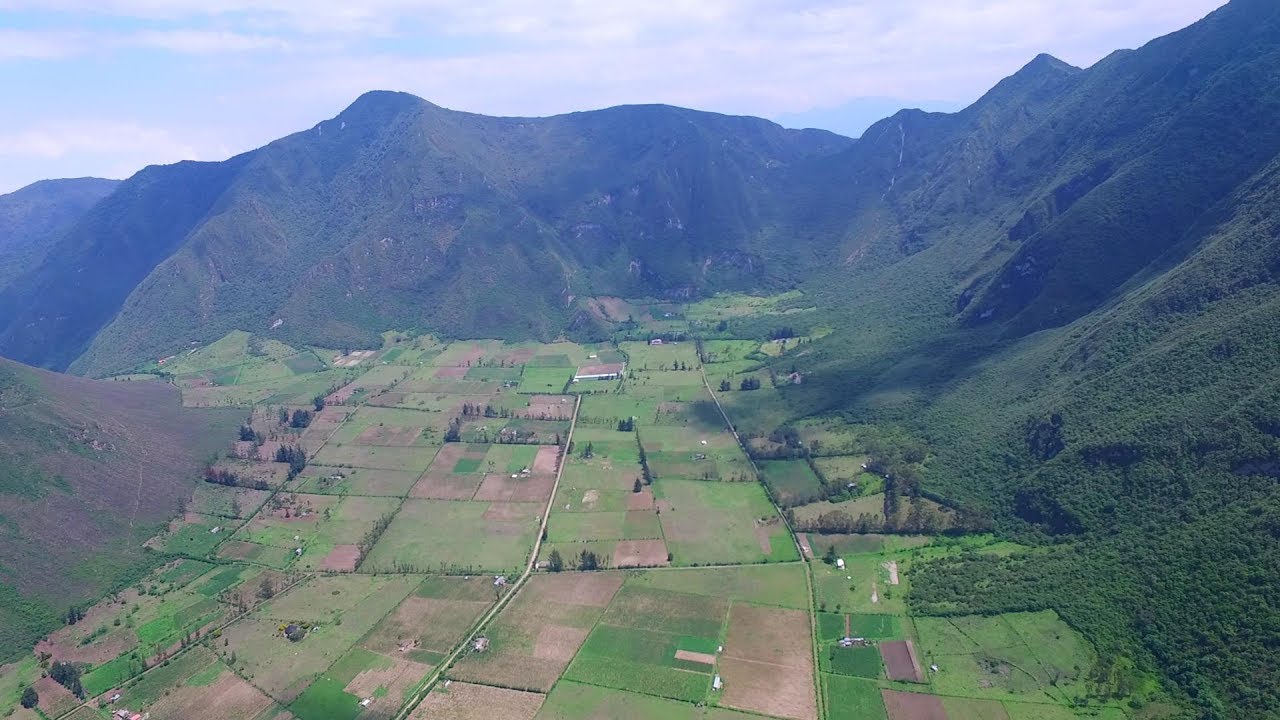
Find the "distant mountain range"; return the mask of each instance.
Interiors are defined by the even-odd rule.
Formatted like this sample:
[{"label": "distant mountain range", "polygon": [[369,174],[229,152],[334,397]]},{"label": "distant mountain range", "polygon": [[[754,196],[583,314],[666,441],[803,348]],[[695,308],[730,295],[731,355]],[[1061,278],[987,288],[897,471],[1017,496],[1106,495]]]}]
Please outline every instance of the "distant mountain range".
[{"label": "distant mountain range", "polygon": [[0,288],[39,265],[47,251],[62,234],[91,207],[112,192],[120,182],[96,178],[39,181],[10,194],[0,196]]}]

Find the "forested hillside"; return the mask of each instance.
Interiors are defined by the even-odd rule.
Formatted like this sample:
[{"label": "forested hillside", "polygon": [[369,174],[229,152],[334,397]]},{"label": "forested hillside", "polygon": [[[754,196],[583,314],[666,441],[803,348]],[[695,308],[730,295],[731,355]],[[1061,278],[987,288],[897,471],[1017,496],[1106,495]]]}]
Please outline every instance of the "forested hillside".
[{"label": "forested hillside", "polygon": [[[897,425],[927,444],[930,455],[921,481],[926,490],[965,505],[993,510],[1004,534],[1057,549],[1047,554],[941,562],[918,578],[912,602],[919,612],[951,614],[1054,607],[1115,658],[1115,673],[1140,683],[1139,667],[1170,677],[1205,717],[1274,717],[1280,677],[1269,657],[1274,653],[1280,591],[1270,569],[1279,565],[1280,374],[1273,357],[1280,344],[1280,216],[1280,145],[1272,130],[1280,109],[1280,6],[1236,1],[1195,26],[1079,72],[1041,58],[1008,82],[1031,90],[1013,106],[993,95],[949,120],[904,114],[881,125],[890,145],[907,137],[902,166],[916,172],[875,201],[885,222],[850,253],[850,275],[860,277],[859,262],[879,262],[866,281],[829,289],[823,299],[842,308],[835,333],[813,346],[800,364],[806,383],[786,389],[796,416],[823,406],[855,422]],[[974,131],[912,152],[911,129],[927,123],[966,123],[975,128],[1013,128],[1010,133]],[[958,222],[975,206],[984,217]]]}]

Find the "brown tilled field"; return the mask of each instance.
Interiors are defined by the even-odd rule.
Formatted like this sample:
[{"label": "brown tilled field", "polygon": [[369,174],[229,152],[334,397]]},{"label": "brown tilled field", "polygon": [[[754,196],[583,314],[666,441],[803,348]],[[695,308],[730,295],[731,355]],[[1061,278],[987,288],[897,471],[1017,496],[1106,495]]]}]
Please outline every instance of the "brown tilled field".
[{"label": "brown tilled field", "polygon": [[531,469],[533,474],[537,475],[541,474],[554,476],[558,469],[560,450],[557,446],[552,445],[540,447],[536,455]]},{"label": "brown tilled field", "polygon": [[457,366],[441,367],[436,370],[433,377],[440,379],[460,379],[465,377],[470,368],[464,365]]},{"label": "brown tilled field", "polygon": [[488,600],[467,601],[420,597],[413,595],[404,600],[392,613],[379,624],[361,644],[366,649],[392,657],[400,657],[416,650],[445,653],[460,641],[468,628],[492,603]]},{"label": "brown tilled field", "polygon": [[813,720],[817,717],[811,649],[809,617],[804,611],[759,607],[736,602],[730,610],[729,629],[719,666],[724,682],[722,704],[738,709],[799,720]]},{"label": "brown tilled field", "polygon": [[250,720],[270,706],[272,701],[260,691],[228,670],[224,670],[212,684],[200,686],[180,686],[162,696],[159,701],[148,709],[150,720],[187,720],[198,717],[209,717],[212,713],[221,720]]},{"label": "brown tilled field", "polygon": [[531,418],[540,419],[567,420],[571,418],[575,407],[574,399],[570,396],[554,395],[535,395],[531,397],[529,407],[518,413]]},{"label": "brown tilled field", "polygon": [[77,707],[81,701],[67,689],[49,677],[42,677],[34,683],[39,699],[38,707],[47,717],[54,718],[58,717]]},{"label": "brown tilled field", "polygon": [[374,425],[367,428],[358,435],[355,440],[356,444],[382,446],[409,447],[422,435],[423,427],[409,427]]},{"label": "brown tilled field", "polygon": [[924,682],[923,673],[913,645],[910,640],[885,642],[879,643],[879,649],[885,665],[888,678],[894,680],[917,682]]},{"label": "brown tilled field", "polygon": [[889,720],[949,720],[940,697],[885,689],[881,691]]},{"label": "brown tilled field", "polygon": [[492,720],[499,717],[503,720],[533,720],[546,696],[539,694],[454,681],[443,687],[439,687],[431,692],[410,716],[410,720]]},{"label": "brown tilled field", "polygon": [[474,497],[474,500],[514,502],[544,502],[548,499],[555,484],[554,474],[535,474],[513,478],[505,474],[486,474]]},{"label": "brown tilled field", "polygon": [[651,510],[654,506],[654,496],[651,488],[645,487],[638,493],[632,492],[627,499],[627,511],[644,510]]},{"label": "brown tilled field", "polygon": [[612,560],[612,567],[620,568],[627,567],[645,567],[666,566],[670,564],[668,558],[668,550],[663,539],[650,539],[648,540],[623,540],[616,543]]},{"label": "brown tilled field", "polygon": [[360,551],[358,545],[336,545],[322,561],[319,568],[321,571],[354,572],[360,560]]},{"label": "brown tilled field", "polygon": [[450,673],[453,678],[546,692],[553,686],[579,648],[582,642],[622,584],[624,577],[621,573],[602,572],[598,573],[558,573],[532,576],[520,593],[488,631],[494,644],[487,653],[466,655]]},{"label": "brown tilled field", "polygon": [[562,665],[567,665],[574,657],[589,633],[588,629],[569,627],[557,625],[545,625],[539,630],[535,643],[533,656],[541,660],[546,660]]},{"label": "brown tilled field", "polygon": [[482,477],[476,474],[463,474],[459,475],[444,473],[437,473],[429,469],[421,477],[413,487],[409,496],[415,498],[451,500],[468,500],[472,499],[481,483]]},{"label": "brown tilled field", "polygon": [[389,668],[360,672],[345,688],[346,692],[361,698],[373,698],[373,702],[360,713],[361,720],[383,720],[393,717],[403,704],[405,693],[430,673],[432,666],[396,657]]}]

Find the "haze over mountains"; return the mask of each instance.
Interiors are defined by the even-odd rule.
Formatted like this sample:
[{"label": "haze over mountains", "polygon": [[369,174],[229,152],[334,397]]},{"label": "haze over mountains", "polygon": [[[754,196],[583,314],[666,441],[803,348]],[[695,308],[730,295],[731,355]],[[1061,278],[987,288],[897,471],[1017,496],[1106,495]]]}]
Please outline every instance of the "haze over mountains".
[{"label": "haze over mountains", "polygon": [[795,417],[833,411],[851,421],[902,426],[930,447],[924,486],[941,497],[993,513],[1000,531],[1046,548],[1034,561],[992,560],[990,573],[1013,591],[995,596],[943,562],[919,582],[918,606],[960,613],[1056,608],[1105,652],[1159,672],[1207,717],[1274,717],[1280,674],[1274,661],[1280,554],[1280,370],[1273,358],[1280,334],[1280,5],[1270,0],[1236,0],[1189,28],[1081,69],[1042,55],[960,113],[903,111],[874,125],[859,139],[666,106],[628,106],[547,118],[492,118],[447,110],[403,93],[369,92],[332,120],[224,162],[150,167],[122,183],[65,181],[0,197],[0,354],[28,364],[90,376],[106,376],[236,330],[322,347],[374,347],[387,328],[469,337],[604,339],[609,329],[587,301],[601,295],[682,299],[727,290],[805,292],[788,324],[834,329],[795,361],[805,381],[784,391]]}]

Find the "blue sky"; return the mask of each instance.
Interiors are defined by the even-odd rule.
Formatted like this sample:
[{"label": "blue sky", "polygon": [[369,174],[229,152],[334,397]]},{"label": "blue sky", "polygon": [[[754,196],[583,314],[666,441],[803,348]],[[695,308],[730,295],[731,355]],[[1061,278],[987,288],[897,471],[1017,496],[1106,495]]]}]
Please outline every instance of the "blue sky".
[{"label": "blue sky", "polygon": [[543,115],[629,103],[662,102],[715,111],[769,117],[789,126],[817,126],[852,135],[901,106],[950,111],[963,107],[1042,51],[1086,67],[1116,48],[1134,47],[1195,21],[1221,4],[1221,0],[619,0],[356,0],[199,0],[0,0],[0,87],[6,97],[0,116],[0,193],[41,178],[93,175],[124,178],[146,165],[187,159],[220,160],[333,116],[366,89],[409,91],[446,107],[490,114]]}]

